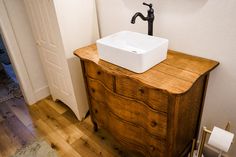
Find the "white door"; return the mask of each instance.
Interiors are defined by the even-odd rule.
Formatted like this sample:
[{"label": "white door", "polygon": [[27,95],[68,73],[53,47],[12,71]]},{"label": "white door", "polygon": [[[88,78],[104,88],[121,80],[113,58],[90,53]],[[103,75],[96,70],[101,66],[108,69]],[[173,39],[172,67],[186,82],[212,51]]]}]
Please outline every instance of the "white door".
[{"label": "white door", "polygon": [[67,61],[65,55],[64,49],[62,41],[55,11],[54,5],[52,0],[24,0],[28,13],[30,19],[34,34],[35,34],[36,43],[39,49],[42,62],[43,62],[45,71],[47,76],[50,91],[54,100],[59,99],[70,107],[74,112],[79,119],[83,118],[79,114],[74,93],[70,74]]}]

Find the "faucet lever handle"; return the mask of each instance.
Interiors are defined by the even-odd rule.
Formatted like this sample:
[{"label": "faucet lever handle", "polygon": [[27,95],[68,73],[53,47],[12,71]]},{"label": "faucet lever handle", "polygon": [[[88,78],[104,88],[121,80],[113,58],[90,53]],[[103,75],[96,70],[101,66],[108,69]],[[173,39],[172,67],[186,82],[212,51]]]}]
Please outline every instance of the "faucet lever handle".
[{"label": "faucet lever handle", "polygon": [[152,8],[152,3],[148,4],[144,2],[143,1],[143,5],[145,5],[149,7],[151,10]]}]

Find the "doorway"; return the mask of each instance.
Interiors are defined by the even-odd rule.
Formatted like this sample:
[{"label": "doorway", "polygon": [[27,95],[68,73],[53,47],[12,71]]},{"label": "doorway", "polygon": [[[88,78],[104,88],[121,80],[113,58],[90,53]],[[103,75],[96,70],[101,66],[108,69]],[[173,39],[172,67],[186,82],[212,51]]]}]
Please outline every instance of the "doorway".
[{"label": "doorway", "polygon": [[40,59],[37,53],[37,49],[35,44],[25,9],[22,1],[16,0],[10,1],[4,0],[0,0],[0,33],[4,42],[13,68],[17,77],[25,102],[30,105],[35,103],[41,99],[44,98],[50,94],[49,91],[47,81],[44,75]]},{"label": "doorway", "polygon": [[10,60],[8,54],[6,47],[3,41],[2,35],[0,33],[0,104],[2,104],[12,99],[23,99],[22,93],[16,75],[14,71]]}]

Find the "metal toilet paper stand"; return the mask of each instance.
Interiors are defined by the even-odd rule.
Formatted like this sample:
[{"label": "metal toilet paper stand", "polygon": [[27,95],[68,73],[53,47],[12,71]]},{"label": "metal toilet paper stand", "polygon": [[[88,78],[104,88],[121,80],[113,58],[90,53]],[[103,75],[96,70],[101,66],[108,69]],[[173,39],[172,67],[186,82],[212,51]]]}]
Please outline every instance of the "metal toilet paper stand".
[{"label": "metal toilet paper stand", "polygon": [[[198,157],[202,157],[203,153],[203,150],[206,139],[207,134],[211,134],[212,132],[213,131],[206,129],[208,128],[204,126],[202,130],[203,130],[202,133],[201,141],[199,146]],[[194,152],[197,140],[196,142],[196,139],[193,139],[192,146],[190,154],[190,157],[193,157]],[[228,122],[225,128],[226,131],[230,131],[230,122]],[[219,156],[221,156],[222,152],[221,151]]]}]

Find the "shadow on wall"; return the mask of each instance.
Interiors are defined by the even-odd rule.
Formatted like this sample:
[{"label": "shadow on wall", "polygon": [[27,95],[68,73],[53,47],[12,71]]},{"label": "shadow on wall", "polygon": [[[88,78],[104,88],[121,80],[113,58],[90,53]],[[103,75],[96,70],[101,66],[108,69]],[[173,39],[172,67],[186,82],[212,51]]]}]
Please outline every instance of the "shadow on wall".
[{"label": "shadow on wall", "polygon": [[[137,8],[140,8],[140,5],[141,7],[143,2],[150,3],[151,3],[154,5],[154,9],[157,11],[161,9],[162,10],[168,9],[168,12],[170,12],[170,9],[172,13],[193,13],[197,11],[205,5],[208,1],[209,0],[179,0],[175,1],[171,0],[158,0],[160,1],[152,0],[123,0],[124,5],[131,10],[137,11]],[[146,8],[144,7],[143,7],[144,9]],[[186,7],[183,7],[184,6]]]}]

